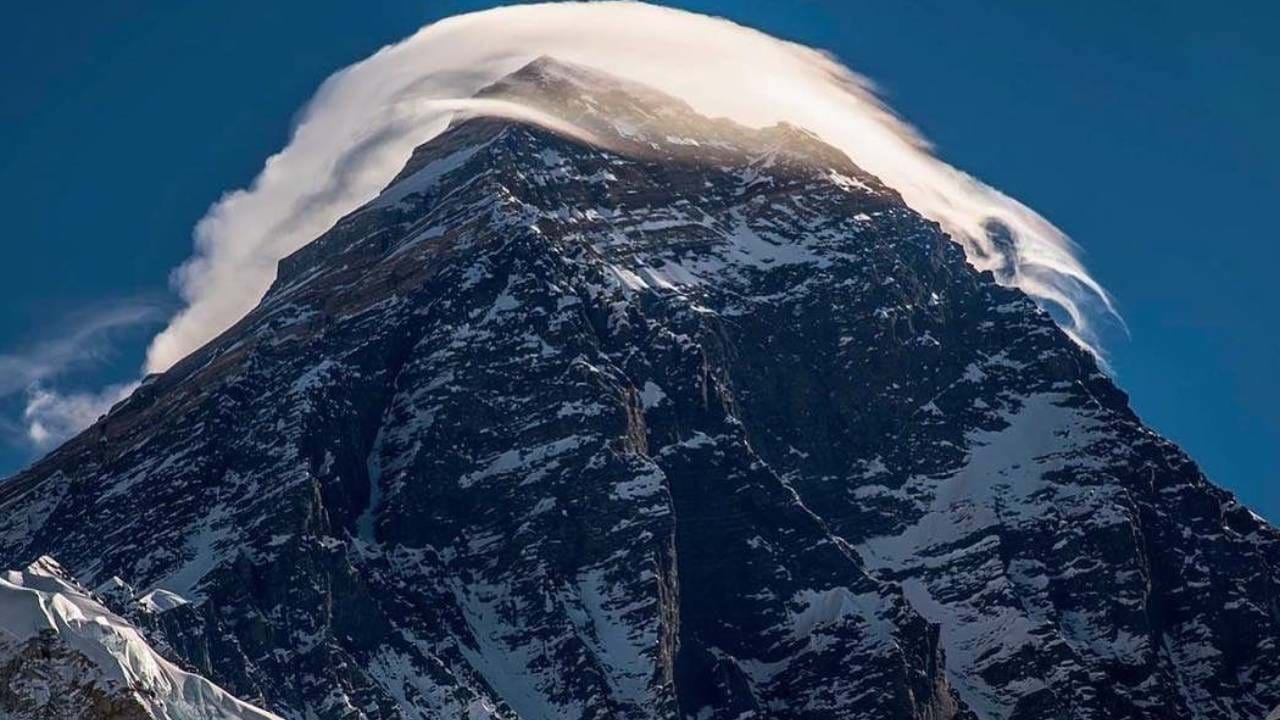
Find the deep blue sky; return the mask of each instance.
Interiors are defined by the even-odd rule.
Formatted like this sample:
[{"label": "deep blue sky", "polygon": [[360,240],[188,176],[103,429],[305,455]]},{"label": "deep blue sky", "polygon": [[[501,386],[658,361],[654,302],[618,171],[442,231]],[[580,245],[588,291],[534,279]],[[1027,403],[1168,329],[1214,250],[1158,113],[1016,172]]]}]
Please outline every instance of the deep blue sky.
[{"label": "deep blue sky", "polygon": [[[1280,15],[1268,2],[1198,3],[1178,0],[1095,3],[996,0],[816,1],[801,2],[684,2],[681,6],[714,14],[831,51],[879,84],[893,106],[934,140],[942,157],[1037,209],[1082,243],[1089,267],[1118,300],[1132,337],[1109,337],[1108,348],[1118,379],[1145,420],[1189,450],[1211,476],[1272,520],[1280,520],[1280,328],[1273,278],[1280,251],[1273,215],[1280,209],[1280,59],[1274,36]],[[189,254],[192,225],[222,192],[248,184],[267,156],[285,145],[293,115],[327,75],[432,20],[493,3],[312,0],[88,3],[55,0],[7,7],[0,35],[0,203],[3,260],[0,265],[0,355],[12,360],[42,351],[102,308],[142,304],[174,308],[166,274]],[[43,383],[67,391],[130,379],[141,363],[149,329],[135,326],[94,345],[96,356]],[[19,433],[22,392],[0,398],[0,475],[27,463],[35,452]]]}]

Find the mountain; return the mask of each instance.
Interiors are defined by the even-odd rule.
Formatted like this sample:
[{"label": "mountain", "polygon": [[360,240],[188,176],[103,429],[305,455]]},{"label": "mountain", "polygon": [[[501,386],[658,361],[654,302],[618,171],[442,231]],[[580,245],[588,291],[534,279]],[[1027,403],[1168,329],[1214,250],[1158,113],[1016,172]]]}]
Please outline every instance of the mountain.
[{"label": "mountain", "polygon": [[705,117],[665,94],[543,57],[482,92],[547,110],[577,128],[555,132],[514,119],[466,116],[417,149],[383,194],[280,263],[277,279],[257,308],[217,339],[141,387],[88,430],[0,487],[0,561],[14,568],[49,554],[111,605],[175,661],[289,720],[628,718],[1159,719],[1236,720],[1265,717],[1280,701],[1280,534],[1202,476],[1187,455],[1143,426],[1112,381],[1030,298],[967,265],[962,249],[882,183],[809,132],[786,124],[756,130]]},{"label": "mountain", "polygon": [[138,629],[109,611],[80,586],[52,558],[42,557],[23,571],[10,571],[0,577],[0,698],[0,717],[12,720],[280,720],[275,716],[238,700],[205,679],[179,669],[149,646]]}]

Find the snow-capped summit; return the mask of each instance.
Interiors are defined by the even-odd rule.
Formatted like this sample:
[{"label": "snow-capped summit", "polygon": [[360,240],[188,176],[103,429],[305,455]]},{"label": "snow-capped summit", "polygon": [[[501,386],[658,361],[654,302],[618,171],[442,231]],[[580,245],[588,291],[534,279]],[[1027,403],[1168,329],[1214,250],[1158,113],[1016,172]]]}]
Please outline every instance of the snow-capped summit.
[{"label": "snow-capped summit", "polygon": [[14,566],[51,554],[172,658],[290,720],[639,718],[1130,719],[1233,720],[1267,716],[1280,697],[1280,534],[1209,482],[1180,450],[1142,426],[1123,394],[1032,300],[967,264],[962,249],[875,178],[799,127],[745,128],[587,69],[542,58],[485,91],[486,96],[548,107],[596,140],[504,117],[465,117],[418,149],[384,193],[281,263],[276,282],[257,308],[227,332],[146,385],[82,435],[0,486],[0,560]]},{"label": "snow-capped summit", "polygon": [[596,143],[615,151],[652,160],[735,164],[747,156],[766,151],[792,154],[819,164],[851,165],[847,157],[806,130],[783,122],[757,131],[723,118],[710,118],[696,112],[687,102],[645,85],[611,76],[596,69],[543,56],[480,91],[477,97],[511,101],[546,113],[588,133]]}]

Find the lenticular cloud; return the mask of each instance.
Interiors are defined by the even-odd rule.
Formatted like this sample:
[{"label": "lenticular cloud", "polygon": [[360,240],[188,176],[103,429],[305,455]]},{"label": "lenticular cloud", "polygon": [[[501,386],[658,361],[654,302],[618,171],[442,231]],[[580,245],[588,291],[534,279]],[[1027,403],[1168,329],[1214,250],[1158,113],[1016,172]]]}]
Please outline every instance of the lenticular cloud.
[{"label": "lenticular cloud", "polygon": [[[1085,347],[1097,349],[1093,318],[1115,314],[1109,296],[1077,260],[1073,243],[1060,231],[1029,208],[934,157],[927,142],[878,99],[870,83],[828,55],[721,19],[638,3],[602,2],[527,5],[462,15],[429,26],[330,77],[306,107],[288,146],[269,160],[250,188],[231,192],[215,204],[195,228],[196,254],[174,273],[174,283],[187,304],[148,348],[147,370],[162,371],[234,323],[256,304],[274,277],[276,262],[322,233],[339,218],[375,196],[399,170],[414,147],[442,131],[458,111],[485,112],[468,101],[476,91],[542,54],[581,64],[658,88],[682,99],[706,115],[728,117],[748,126],[766,126],[783,120],[813,131],[898,191],[912,208],[941,224],[965,249],[971,263],[1052,307],[1063,328]],[[500,113],[554,126],[556,118],[504,106]]]}]

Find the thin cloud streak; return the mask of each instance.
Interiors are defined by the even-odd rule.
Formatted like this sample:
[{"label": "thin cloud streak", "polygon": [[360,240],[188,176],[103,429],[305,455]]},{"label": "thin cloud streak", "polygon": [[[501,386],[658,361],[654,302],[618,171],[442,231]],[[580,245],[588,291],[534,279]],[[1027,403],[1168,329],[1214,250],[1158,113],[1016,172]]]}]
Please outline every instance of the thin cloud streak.
[{"label": "thin cloud streak", "polygon": [[158,323],[164,316],[158,305],[140,301],[128,301],[109,305],[106,309],[70,322],[67,330],[55,339],[36,342],[18,350],[0,355],[0,401],[25,394],[21,418],[0,418],[0,434],[31,444],[37,449],[46,449],[66,439],[88,426],[115,403],[128,395],[137,386],[136,382],[111,385],[99,391],[63,392],[50,386],[64,376],[106,360],[114,352],[113,341],[115,335],[128,329]]},{"label": "thin cloud streak", "polygon": [[37,449],[46,449],[58,445],[92,424],[115,404],[129,396],[138,386],[139,382],[128,382],[109,386],[98,392],[76,392],[64,394],[57,391],[36,387],[30,390],[23,416],[26,437]]},{"label": "thin cloud streak", "polygon": [[118,303],[71,324],[70,329],[54,339],[37,342],[17,351],[0,355],[0,399],[28,390],[34,385],[52,380],[74,368],[88,365],[103,359],[109,351],[111,334],[120,330],[156,322],[162,318],[161,310],[155,305],[139,302]]}]

